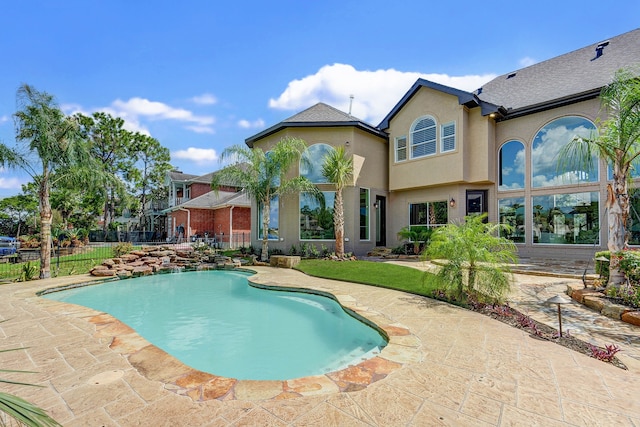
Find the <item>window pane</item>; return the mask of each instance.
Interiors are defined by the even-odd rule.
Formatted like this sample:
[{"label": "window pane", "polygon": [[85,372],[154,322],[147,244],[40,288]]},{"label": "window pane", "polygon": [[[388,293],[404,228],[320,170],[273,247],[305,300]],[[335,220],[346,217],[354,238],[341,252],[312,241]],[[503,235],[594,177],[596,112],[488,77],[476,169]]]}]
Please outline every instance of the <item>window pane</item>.
[{"label": "window pane", "polygon": [[576,166],[570,169],[559,170],[558,157],[561,149],[576,137],[591,138],[595,136],[596,128],[590,121],[579,117],[566,117],[556,120],[542,128],[535,136],[532,147],[532,187],[546,187],[598,181],[598,159],[594,156],[591,169],[585,166],[579,168]]},{"label": "window pane", "polygon": [[[269,223],[268,240],[279,240],[279,198],[276,196],[270,203],[270,216]],[[258,227],[258,234],[257,238],[262,241],[263,235],[263,221],[262,217],[263,209],[263,205],[259,203],[258,215],[257,219]]]},{"label": "window pane", "polygon": [[525,179],[524,175],[525,165],[525,152],[524,145],[519,141],[509,141],[502,146],[499,153],[499,191],[519,189],[524,188]]},{"label": "window pane", "polygon": [[369,189],[360,189],[360,216],[360,240],[369,240]]},{"label": "window pane", "polygon": [[533,233],[533,243],[574,244],[586,244],[593,245],[599,243],[599,230],[600,226],[599,215],[599,192],[587,192],[585,193],[575,193],[532,197]]},{"label": "window pane", "polygon": [[441,147],[442,152],[446,152],[455,150],[455,123],[451,123],[442,126],[441,134],[442,144],[442,149]]},{"label": "window pane", "polygon": [[335,192],[330,191],[322,192],[323,197],[322,200],[316,200],[308,193],[301,193],[299,206],[300,208],[300,240],[335,240],[333,221],[333,212]]},{"label": "window pane", "polygon": [[525,243],[525,214],[524,197],[518,197],[499,200],[499,222],[502,224],[507,224],[510,228],[510,230],[500,230],[500,235],[516,243]]},{"label": "window pane", "polygon": [[436,121],[429,117],[425,117],[416,122],[411,133],[411,157],[414,158],[434,154],[436,153]]},{"label": "window pane", "polygon": [[328,181],[322,174],[322,167],[325,157],[333,148],[326,144],[319,143],[309,146],[302,155],[308,162],[300,162],[300,175],[305,177],[313,183],[327,183]]},{"label": "window pane", "polygon": [[446,201],[435,202],[412,204],[410,206],[410,227],[419,226],[425,226],[434,227],[447,224],[448,220],[448,205]]},{"label": "window pane", "polygon": [[406,137],[396,138],[396,160],[397,162],[406,160],[407,156],[407,144]]}]

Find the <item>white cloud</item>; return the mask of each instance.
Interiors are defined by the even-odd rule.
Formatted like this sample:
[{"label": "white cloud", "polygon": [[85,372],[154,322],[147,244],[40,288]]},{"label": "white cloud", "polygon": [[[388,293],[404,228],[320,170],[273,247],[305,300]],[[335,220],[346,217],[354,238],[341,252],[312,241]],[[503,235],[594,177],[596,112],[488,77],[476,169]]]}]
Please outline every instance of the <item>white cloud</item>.
[{"label": "white cloud", "polygon": [[240,119],[237,123],[239,127],[246,129],[253,128],[263,128],[265,125],[265,121],[262,119],[258,119],[252,122],[249,121],[244,119]]},{"label": "white cloud", "polygon": [[191,98],[191,101],[197,104],[204,105],[212,105],[217,103],[217,98],[211,94],[206,93],[201,95]]},{"label": "white cloud", "polygon": [[415,72],[405,72],[392,69],[384,69],[372,71],[365,71],[357,70],[351,65],[338,63],[331,65],[325,65],[316,73],[297,80],[292,80],[278,98],[269,100],[269,107],[277,109],[290,110],[299,110],[310,106],[318,102],[325,102],[343,111],[349,111],[350,95],[354,95],[351,112],[354,116],[376,125],[395,105],[418,78],[422,78],[427,80],[470,92],[475,90],[497,75],[492,74],[460,76],[451,76],[444,74],[427,74]]},{"label": "white cloud", "polygon": [[28,181],[21,181],[20,179],[12,177],[10,178],[0,177],[0,189],[17,190],[21,190],[21,186],[27,182]]},{"label": "white cloud", "polygon": [[219,158],[218,153],[213,149],[206,149],[190,147],[185,150],[179,150],[171,153],[172,158],[187,160],[192,161],[198,164],[206,164],[216,162]]},{"label": "white cloud", "polygon": [[[214,116],[204,116],[196,115],[191,111],[181,108],[172,107],[164,103],[150,100],[138,97],[133,97],[126,101],[119,99],[112,102],[110,106],[97,108],[92,111],[100,111],[121,118],[125,121],[124,128],[133,132],[139,132],[146,135],[150,135],[149,127],[143,122],[146,120],[156,121],[161,120],[169,120],[186,123],[185,128],[197,133],[207,133],[212,134],[216,131],[211,127],[215,122]],[[91,113],[78,104],[65,104],[60,107],[66,114],[70,114],[80,113],[86,115],[90,115]]]},{"label": "white cloud", "polygon": [[116,110],[121,112],[127,116],[139,117],[140,116],[148,117],[155,120],[163,119],[183,121],[194,123],[202,126],[206,125],[210,125],[214,123],[215,119],[209,116],[195,116],[192,112],[185,109],[171,107],[163,103],[142,98],[135,97],[125,101],[118,99],[112,103],[112,107]]},{"label": "white cloud", "polygon": [[216,131],[212,128],[207,126],[199,126],[195,125],[197,126],[186,126],[186,129],[188,129],[192,131],[197,133],[214,134],[215,132]]},{"label": "white cloud", "polygon": [[2,115],[4,116],[0,116],[0,125],[4,124],[5,123],[10,121],[10,117],[6,115]]},{"label": "white cloud", "polygon": [[527,67],[536,64],[538,61],[530,57],[525,57],[519,60],[519,65],[524,68],[525,67]]}]

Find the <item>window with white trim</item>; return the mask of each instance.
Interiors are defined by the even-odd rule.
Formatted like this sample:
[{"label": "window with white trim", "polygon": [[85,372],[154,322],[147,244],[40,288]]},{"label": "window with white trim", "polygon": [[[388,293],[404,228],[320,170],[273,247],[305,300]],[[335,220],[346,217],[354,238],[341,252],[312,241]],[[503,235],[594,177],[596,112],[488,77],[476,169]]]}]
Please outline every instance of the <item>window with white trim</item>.
[{"label": "window with white trim", "polygon": [[455,122],[445,124],[441,125],[441,131],[440,135],[441,141],[441,146],[440,148],[442,153],[446,152],[455,151],[456,147],[456,139]]},{"label": "window with white trim", "polygon": [[407,158],[407,140],[406,136],[404,136],[396,138],[395,143],[395,161],[397,162],[401,162],[406,160]]},{"label": "window with white trim", "polygon": [[412,127],[411,132],[411,158],[417,158],[426,156],[436,154],[436,122],[432,117],[427,116],[417,120]]}]

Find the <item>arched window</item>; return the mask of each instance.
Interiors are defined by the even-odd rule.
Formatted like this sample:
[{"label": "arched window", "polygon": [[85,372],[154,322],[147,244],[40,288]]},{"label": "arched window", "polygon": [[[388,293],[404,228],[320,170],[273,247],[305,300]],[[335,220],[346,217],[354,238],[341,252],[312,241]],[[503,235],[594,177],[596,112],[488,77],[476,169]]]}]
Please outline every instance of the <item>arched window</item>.
[{"label": "arched window", "polygon": [[301,161],[299,171],[301,176],[305,177],[313,183],[317,184],[328,183],[328,181],[322,174],[322,165],[327,154],[334,149],[329,144],[320,143],[309,146],[302,155],[306,161]]},{"label": "arched window", "polygon": [[584,166],[579,169],[560,168],[561,165],[558,160],[558,156],[562,148],[575,138],[594,138],[597,129],[594,124],[588,120],[580,117],[564,117],[553,121],[539,130],[533,140],[531,157],[532,165],[532,187],[538,188],[598,181],[598,159],[594,156],[591,168]]},{"label": "arched window", "polygon": [[525,166],[525,151],[523,142],[512,140],[502,145],[499,151],[499,191],[523,189],[525,184],[524,174]]},{"label": "arched window", "polygon": [[436,122],[434,118],[429,116],[426,116],[416,120],[411,129],[411,158],[416,158],[436,154]]}]

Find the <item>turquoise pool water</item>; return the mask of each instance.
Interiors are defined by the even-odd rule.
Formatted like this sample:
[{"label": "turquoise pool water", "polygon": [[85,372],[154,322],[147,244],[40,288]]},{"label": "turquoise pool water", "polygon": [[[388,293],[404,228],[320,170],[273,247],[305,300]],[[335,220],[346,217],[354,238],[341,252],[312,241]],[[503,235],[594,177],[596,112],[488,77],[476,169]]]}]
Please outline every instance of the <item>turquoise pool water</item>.
[{"label": "turquoise pool water", "polygon": [[267,380],[282,380],[321,374],[337,370],[373,357],[386,345],[386,341],[376,330],[348,315],[337,302],[327,297],[305,293],[259,289],[248,285],[247,272],[203,271],[149,276],[83,287],[46,294],[45,298],[77,304],[108,313],[134,329],[147,340],[193,368],[216,375],[240,379]]}]

